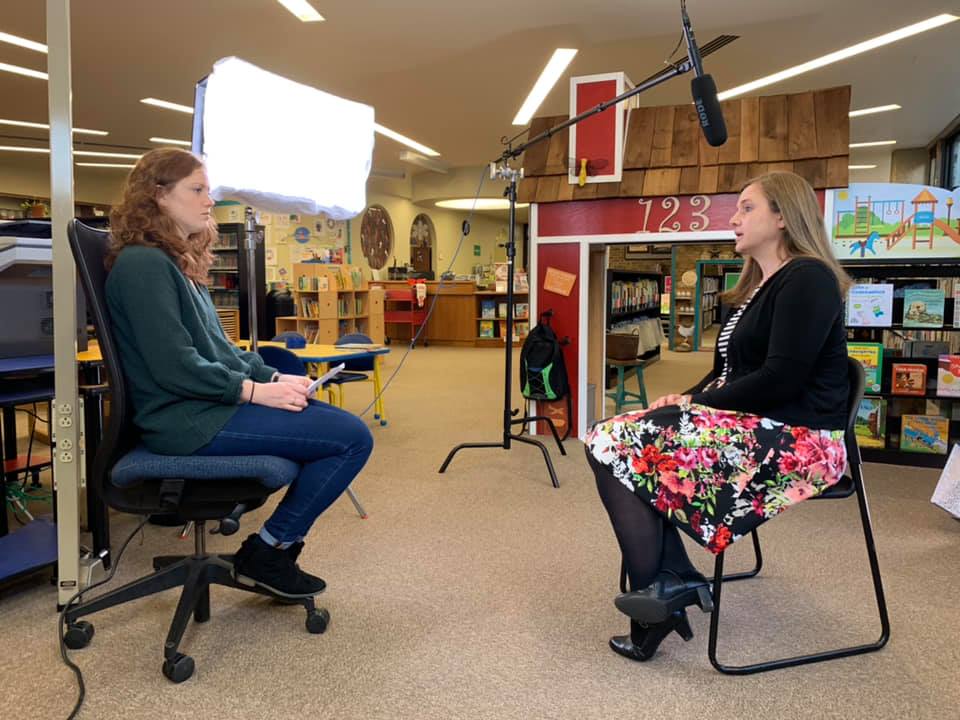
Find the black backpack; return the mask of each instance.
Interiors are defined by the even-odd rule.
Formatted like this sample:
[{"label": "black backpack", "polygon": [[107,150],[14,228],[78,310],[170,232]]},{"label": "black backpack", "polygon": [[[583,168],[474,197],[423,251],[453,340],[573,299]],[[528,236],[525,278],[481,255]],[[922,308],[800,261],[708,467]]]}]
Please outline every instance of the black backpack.
[{"label": "black backpack", "polygon": [[570,388],[560,342],[556,334],[549,324],[549,317],[553,314],[548,311],[540,316],[540,321],[531,331],[523,343],[520,358],[520,382],[522,395],[529,400],[546,400],[551,401],[561,399],[569,394]]}]

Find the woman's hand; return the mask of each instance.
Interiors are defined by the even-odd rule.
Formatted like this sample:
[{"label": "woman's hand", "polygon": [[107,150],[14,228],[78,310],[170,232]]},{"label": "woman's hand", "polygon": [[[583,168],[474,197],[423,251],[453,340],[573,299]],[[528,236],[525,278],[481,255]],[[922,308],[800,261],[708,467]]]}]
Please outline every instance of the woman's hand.
[{"label": "woman's hand", "polygon": [[307,376],[284,374],[279,374],[277,378],[277,382],[288,383],[306,388],[312,383],[311,379]]},{"label": "woman's hand", "polygon": [[263,383],[255,383],[249,379],[243,382],[242,399],[250,403],[295,412],[301,412],[307,405],[306,386],[287,382]]},{"label": "woman's hand", "polygon": [[679,405],[685,403],[689,403],[691,399],[691,395],[669,394],[659,398],[648,405],[647,411],[661,408],[670,405]]}]

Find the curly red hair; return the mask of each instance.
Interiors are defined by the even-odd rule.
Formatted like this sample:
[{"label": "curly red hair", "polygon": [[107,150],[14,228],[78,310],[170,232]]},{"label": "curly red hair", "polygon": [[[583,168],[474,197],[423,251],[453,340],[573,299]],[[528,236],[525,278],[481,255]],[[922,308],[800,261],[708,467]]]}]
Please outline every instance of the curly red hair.
[{"label": "curly red hair", "polygon": [[108,271],[122,250],[129,245],[140,245],[160,248],[170,255],[187,278],[207,285],[209,269],[214,261],[210,247],[218,237],[216,221],[211,217],[205,229],[184,239],[171,218],[162,211],[157,201],[158,187],[171,187],[203,166],[203,162],[191,152],[177,148],[160,148],[146,152],[138,161],[124,183],[121,201],[113,207],[110,216],[110,244],[105,263]]}]

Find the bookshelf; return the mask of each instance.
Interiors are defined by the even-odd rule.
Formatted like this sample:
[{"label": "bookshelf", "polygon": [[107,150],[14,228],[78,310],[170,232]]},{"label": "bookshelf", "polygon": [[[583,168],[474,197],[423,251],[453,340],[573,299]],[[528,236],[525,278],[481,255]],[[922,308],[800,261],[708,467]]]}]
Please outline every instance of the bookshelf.
[{"label": "bookshelf", "polygon": [[744,262],[740,259],[712,259],[696,261],[696,285],[690,297],[693,302],[692,312],[694,319],[693,350],[700,350],[704,332],[720,320],[720,312],[721,305],[720,296],[725,290],[726,275],[730,273],[739,273]]},{"label": "bookshelf", "polygon": [[[507,299],[507,292],[478,291],[474,293],[476,310],[475,316],[476,336],[475,346],[479,347],[488,346],[502,346],[505,342]],[[513,342],[522,342],[530,332],[529,293],[514,291],[514,309]]]},{"label": "bookshelf", "polygon": [[309,343],[332,344],[339,338],[350,333],[362,333],[370,337],[373,342],[382,343],[384,339],[383,308],[383,288],[370,287],[359,266],[312,263],[294,263],[293,268],[292,290],[296,315],[276,318],[276,334],[286,331],[295,331],[305,336]]},{"label": "bookshelf", "polygon": [[[608,269],[607,274],[606,332],[611,333],[632,333],[635,326],[652,320],[660,326],[661,304],[661,294],[663,290],[663,277],[658,273],[652,273],[614,269]],[[656,346],[641,353],[638,357],[647,362],[654,362],[660,358],[660,342]]]},{"label": "bookshelf", "polygon": [[[944,418],[940,422],[948,427],[946,447],[948,453],[953,443],[960,441],[960,397],[940,395],[937,390],[939,354],[960,354],[960,303],[954,302],[955,291],[960,295],[960,262],[917,265],[845,265],[845,269],[857,284],[893,284],[892,308],[889,327],[869,327],[847,324],[848,342],[856,349],[856,343],[878,343],[883,347],[878,391],[866,389],[862,416],[872,424],[869,434],[881,437],[884,447],[874,447],[868,438],[858,437],[863,461],[923,467],[944,467],[948,454],[909,451],[902,449],[904,416],[915,415]],[[904,327],[905,291],[912,289],[920,290],[919,285],[926,285],[927,289],[944,291],[942,327]],[[926,382],[913,394],[895,393],[893,387],[894,364],[911,364],[926,367]],[[884,422],[876,423],[869,411],[876,408],[882,402]],[[912,425],[916,422],[912,419],[907,424]]]}]

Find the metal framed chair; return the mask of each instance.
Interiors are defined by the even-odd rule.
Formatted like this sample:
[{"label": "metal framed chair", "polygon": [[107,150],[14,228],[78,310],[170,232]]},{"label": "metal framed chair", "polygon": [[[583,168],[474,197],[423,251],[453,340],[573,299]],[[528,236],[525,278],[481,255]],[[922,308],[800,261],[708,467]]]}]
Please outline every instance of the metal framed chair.
[{"label": "metal framed chair", "polygon": [[[344,385],[356,382],[372,382],[374,394],[374,416],[383,427],[388,424],[382,399],[379,364],[374,357],[344,361],[345,368],[338,375],[331,379],[330,384],[338,388],[338,406],[342,408],[343,400]],[[373,344],[372,338],[362,333],[351,333],[340,337],[334,344],[338,346],[349,344]]]},{"label": "metal framed chair", "polygon": [[[163,647],[163,675],[178,684],[194,674],[194,659],[179,652],[181,641],[191,617],[199,624],[210,620],[209,585],[215,584],[276,598],[271,592],[237,583],[233,575],[233,555],[206,553],[206,522],[218,521],[212,532],[227,535],[237,532],[242,514],[263,504],[269,495],[293,481],[299,470],[297,464],[283,458],[268,456],[208,457],[157,455],[139,444],[105,296],[106,271],[104,265],[109,235],[72,220],[68,229],[69,242],[95,323],[111,396],[111,412],[103,437],[97,448],[93,471],[88,480],[95,494],[116,511],[134,514],[175,514],[185,525],[185,530],[195,524],[195,547],[192,555],[155,557],[153,563],[154,572],[66,610],[64,643],[71,649],[86,648],[93,636],[93,625],[79,618],[178,586],[182,592]],[[312,634],[325,631],[330,613],[315,606],[313,597],[297,601],[307,609],[306,627]]]},{"label": "metal framed chair", "polygon": [[813,500],[837,500],[856,495],[872,579],[874,592],[881,628],[880,637],[872,643],[738,666],[726,665],[719,661],[717,655],[722,586],[724,582],[741,580],[756,576],[762,567],[762,557],[757,530],[753,531],[752,538],[755,555],[755,567],[749,571],[723,576],[724,552],[716,556],[713,584],[713,598],[714,608],[711,615],[708,654],[711,663],[719,672],[734,675],[751,674],[830,660],[878,651],[889,641],[890,625],[863,480],[862,463],[854,429],[858,409],[863,396],[864,380],[863,368],[856,360],[848,359],[848,371],[851,390],[848,405],[848,417],[845,438],[850,473]]}]

